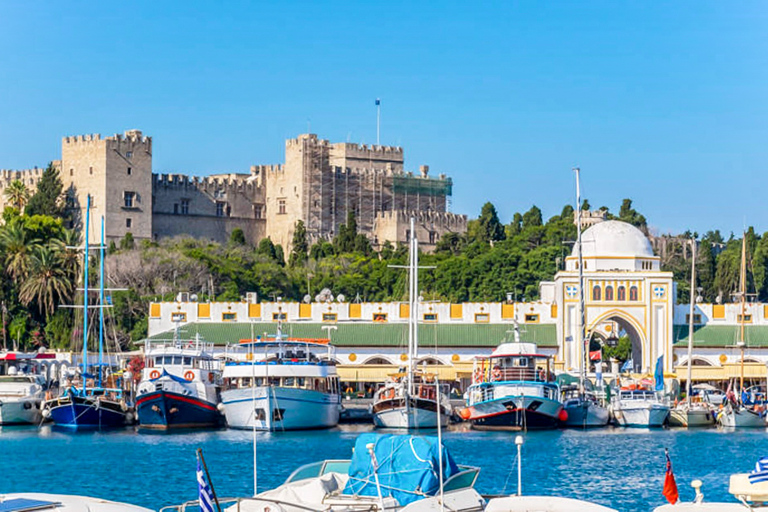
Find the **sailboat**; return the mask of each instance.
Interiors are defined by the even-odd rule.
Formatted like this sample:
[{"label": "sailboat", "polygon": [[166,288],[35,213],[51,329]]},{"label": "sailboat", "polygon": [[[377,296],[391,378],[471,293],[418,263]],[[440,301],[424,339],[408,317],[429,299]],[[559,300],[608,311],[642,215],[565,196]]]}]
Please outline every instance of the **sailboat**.
[{"label": "sailboat", "polygon": [[373,420],[376,427],[391,428],[436,428],[438,424],[446,427],[451,409],[447,389],[438,393],[435,383],[436,376],[416,367],[418,348],[418,244],[415,232],[415,219],[410,218],[409,288],[408,355],[408,365],[405,370],[389,377],[386,383],[375,392],[372,406]]},{"label": "sailboat", "polygon": [[741,264],[738,296],[740,301],[740,319],[739,340],[736,345],[740,350],[740,374],[738,394],[739,398],[732,400],[728,400],[725,406],[717,418],[720,425],[727,427],[750,428],[764,428],[766,424],[765,419],[760,412],[747,406],[742,399],[742,395],[745,390],[744,385],[744,360],[746,343],[744,335],[745,329],[744,323],[746,311],[746,231],[742,240]]},{"label": "sailboat", "polygon": [[696,277],[696,241],[692,239],[692,254],[690,296],[689,324],[687,372],[686,387],[687,385],[686,400],[673,407],[670,411],[669,422],[670,426],[693,427],[706,427],[714,424],[714,413],[710,404],[700,400],[693,402],[692,371],[692,356],[694,332],[694,321]]},{"label": "sailboat", "polygon": [[[83,346],[81,380],[80,386],[73,385],[63,390],[60,396],[46,402],[43,416],[51,419],[56,426],[75,429],[82,428],[112,428],[124,426],[132,415],[128,409],[122,389],[105,386],[105,369],[106,365],[103,361],[104,327],[104,308],[108,307],[104,299],[104,217],[101,218],[99,305],[89,305],[89,249],[90,197],[89,195],[86,208],[83,292]],[[89,374],[88,355],[88,309],[99,308],[99,356],[96,374]]]},{"label": "sailboat", "polygon": [[587,343],[589,339],[586,332],[584,284],[582,250],[582,241],[580,185],[580,170],[576,168],[577,239],[579,283],[579,336],[578,340],[582,345],[583,356],[580,360],[580,379],[578,391],[575,395],[563,396],[563,408],[567,415],[562,425],[569,427],[602,427],[607,425],[610,419],[610,415],[608,409],[600,403],[597,397],[594,393],[587,390],[586,367],[589,350]]}]

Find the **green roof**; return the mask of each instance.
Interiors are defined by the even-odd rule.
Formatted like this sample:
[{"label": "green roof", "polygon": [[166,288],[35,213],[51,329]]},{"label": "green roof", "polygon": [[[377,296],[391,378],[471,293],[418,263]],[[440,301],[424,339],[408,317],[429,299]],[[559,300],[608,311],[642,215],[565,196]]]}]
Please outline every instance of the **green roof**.
[{"label": "green roof", "polygon": [[[339,347],[380,346],[406,346],[408,328],[406,323],[340,323],[336,324],[295,322],[285,325],[283,330],[286,335],[299,338],[327,338],[327,331],[321,327],[334,324],[337,329],[331,332],[332,344]],[[419,324],[419,345],[425,348],[436,344],[443,347],[496,347],[513,328],[512,324]],[[231,344],[251,337],[251,324],[255,336],[267,334],[275,335],[277,323],[253,323],[194,322],[183,325],[180,329],[182,338],[188,339],[198,334],[204,339],[217,345]],[[521,328],[521,337],[523,341],[535,343],[541,347],[557,347],[555,324],[523,324]],[[151,336],[148,340],[172,339],[173,330]]]},{"label": "green roof", "polygon": [[[735,325],[707,325],[703,326],[695,326],[694,331],[694,346],[699,347],[731,347],[735,346],[739,338],[739,326]],[[745,330],[744,339],[747,347],[768,347],[768,326],[760,325],[746,325]],[[676,346],[687,345],[689,329],[688,325],[674,325],[674,341]]]}]

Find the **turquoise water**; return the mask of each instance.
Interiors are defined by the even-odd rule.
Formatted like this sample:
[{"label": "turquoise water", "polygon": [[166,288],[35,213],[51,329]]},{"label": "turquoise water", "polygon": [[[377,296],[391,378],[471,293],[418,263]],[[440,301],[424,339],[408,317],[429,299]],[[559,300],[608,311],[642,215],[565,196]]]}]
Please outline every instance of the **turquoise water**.
[{"label": "turquoise water", "polygon": [[[44,427],[40,430],[32,427],[0,428],[0,493],[31,491],[96,496],[145,506],[154,509],[196,498],[195,448],[202,447],[218,496],[243,496],[252,494],[252,432],[227,430],[169,434],[147,434],[129,430],[70,434]],[[726,491],[730,473],[750,471],[758,457],[768,455],[768,436],[765,431],[681,430],[644,430],[613,428],[589,431],[556,431],[527,433],[523,448],[524,494],[556,494],[595,501],[628,512],[646,512],[665,502],[661,492],[664,475],[664,448],[669,447],[682,500],[689,501],[694,496],[689,481],[699,477],[707,500],[731,500]],[[270,434],[258,433],[259,490],[278,486],[299,465],[327,458],[349,458],[357,434],[372,430],[366,426],[347,426],[327,431]],[[458,463],[482,467],[477,487],[481,493],[516,493],[515,433],[481,432],[459,429],[446,432],[444,441]]]}]

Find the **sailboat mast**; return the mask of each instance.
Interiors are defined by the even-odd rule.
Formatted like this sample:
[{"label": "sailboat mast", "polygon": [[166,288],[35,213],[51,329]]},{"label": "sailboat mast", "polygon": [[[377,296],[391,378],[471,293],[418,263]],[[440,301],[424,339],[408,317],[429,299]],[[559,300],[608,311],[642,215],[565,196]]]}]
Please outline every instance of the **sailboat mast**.
[{"label": "sailboat mast", "polygon": [[417,334],[416,323],[417,313],[416,309],[417,301],[416,299],[418,286],[417,279],[417,245],[415,233],[415,219],[411,216],[410,225],[409,284],[409,337],[408,341],[409,359],[408,376],[409,388],[409,392],[413,393],[413,368],[417,354],[418,332]]},{"label": "sailboat mast", "polygon": [[99,301],[99,361],[98,386],[101,387],[103,378],[103,353],[104,331],[104,258],[105,254],[104,247],[104,215],[101,218],[101,241],[99,251],[100,256]]},{"label": "sailboat mast", "polygon": [[578,269],[579,283],[579,309],[578,328],[579,342],[582,352],[579,362],[580,366],[580,376],[582,388],[586,379],[586,365],[588,349],[587,344],[585,313],[585,302],[582,247],[582,221],[581,216],[582,214],[580,192],[580,168],[574,168],[576,179],[577,230]]},{"label": "sailboat mast", "polygon": [[690,289],[689,327],[688,346],[687,377],[687,383],[686,400],[689,406],[691,405],[692,378],[692,356],[694,329],[695,293],[696,276],[695,272],[696,256],[696,249],[697,245],[696,240],[691,238],[692,250],[691,280]]},{"label": "sailboat mast", "polygon": [[741,356],[740,361],[740,390],[744,390],[744,374],[745,332],[745,327],[744,323],[745,319],[746,301],[746,232],[743,233],[742,247],[739,291],[741,307],[740,330],[740,337],[739,344]]},{"label": "sailboat mast", "polygon": [[88,345],[87,347],[88,331],[88,321],[89,267],[89,237],[90,207],[90,193],[87,198],[86,210],[85,233],[84,258],[84,290],[83,327],[83,362],[82,379],[83,395],[86,391],[87,355]]}]

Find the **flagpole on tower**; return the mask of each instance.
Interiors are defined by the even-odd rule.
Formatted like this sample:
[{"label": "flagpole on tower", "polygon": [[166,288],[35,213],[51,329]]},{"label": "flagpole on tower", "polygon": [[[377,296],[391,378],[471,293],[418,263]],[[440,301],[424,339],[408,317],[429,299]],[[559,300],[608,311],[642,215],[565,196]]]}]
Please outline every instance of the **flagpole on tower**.
[{"label": "flagpole on tower", "polygon": [[379,98],[375,99],[375,104],[377,108],[377,127],[376,146],[380,145],[380,120],[381,102]]}]

